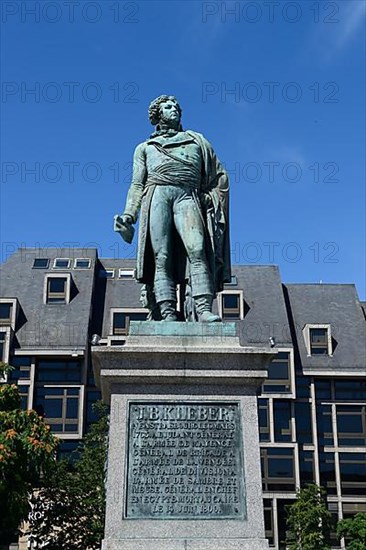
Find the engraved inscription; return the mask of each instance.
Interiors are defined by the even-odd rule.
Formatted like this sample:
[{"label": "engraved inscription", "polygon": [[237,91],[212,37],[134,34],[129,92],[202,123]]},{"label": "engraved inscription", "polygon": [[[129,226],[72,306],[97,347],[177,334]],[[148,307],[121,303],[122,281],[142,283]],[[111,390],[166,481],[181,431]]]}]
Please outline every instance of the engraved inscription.
[{"label": "engraved inscription", "polygon": [[130,403],[129,420],[127,489],[126,518],[185,519],[243,519],[245,511],[243,469],[241,446],[241,433],[239,405],[235,403]]}]

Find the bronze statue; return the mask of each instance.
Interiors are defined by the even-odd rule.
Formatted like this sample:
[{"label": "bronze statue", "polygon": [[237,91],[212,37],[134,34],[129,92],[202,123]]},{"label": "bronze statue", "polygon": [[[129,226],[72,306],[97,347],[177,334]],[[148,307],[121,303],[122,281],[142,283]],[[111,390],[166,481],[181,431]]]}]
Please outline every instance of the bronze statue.
[{"label": "bronze statue", "polygon": [[229,184],[227,175],[208,141],[200,134],[190,130],[184,131],[181,124],[182,109],[174,96],[163,95],[155,99],[149,106],[149,120],[157,129],[148,139],[135,148],[133,166],[133,178],[128,194],[124,213],[114,217],[114,227],[128,243],[133,239],[133,226],[136,222],[140,210],[139,238],[136,277],[138,281],[152,288],[163,320],[176,321],[176,284],[189,284],[199,322],[221,321],[219,317],[211,312],[214,295],[223,288],[223,284],[231,279],[228,214]]}]

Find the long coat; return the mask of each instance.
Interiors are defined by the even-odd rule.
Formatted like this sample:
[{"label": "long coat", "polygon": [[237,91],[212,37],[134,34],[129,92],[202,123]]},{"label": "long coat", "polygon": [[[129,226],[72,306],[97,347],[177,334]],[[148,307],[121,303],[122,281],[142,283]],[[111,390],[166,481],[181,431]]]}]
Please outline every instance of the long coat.
[{"label": "long coat", "polygon": [[[227,174],[222,166],[209,142],[199,133],[189,130],[185,132],[201,147],[204,168],[200,188],[195,197],[206,231],[206,254],[215,292],[222,290],[224,283],[231,280],[230,248],[229,233],[229,183]],[[136,222],[138,209],[140,208],[139,239],[138,246],[136,278],[139,282],[152,285],[154,281],[155,269],[155,262],[149,234],[149,217],[151,201],[156,185],[144,186],[142,181],[137,184],[131,185],[126,204],[125,214],[130,214]],[[183,244],[176,231],[172,236],[176,241],[173,247],[174,253],[174,271],[173,275],[175,283],[182,283],[189,279],[189,265]],[[206,195],[210,195],[211,203],[209,207],[205,207],[207,200],[200,200]],[[134,165],[139,172],[139,159]],[[146,142],[138,146],[137,150],[144,146]]]}]

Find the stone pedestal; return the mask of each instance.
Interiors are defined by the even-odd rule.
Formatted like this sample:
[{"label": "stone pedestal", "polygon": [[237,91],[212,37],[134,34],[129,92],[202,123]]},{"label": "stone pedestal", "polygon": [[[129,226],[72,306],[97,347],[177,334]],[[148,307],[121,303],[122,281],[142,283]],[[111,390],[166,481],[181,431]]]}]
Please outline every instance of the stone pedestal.
[{"label": "stone pedestal", "polygon": [[266,368],[275,353],[270,347],[241,347],[235,333],[235,323],[218,323],[207,325],[194,323],[132,322],[125,346],[92,348],[96,380],[102,391],[103,399],[111,404],[111,412],[107,480],[107,506],[105,535],[102,550],[263,550],[269,547],[264,535],[256,390],[266,377]]}]

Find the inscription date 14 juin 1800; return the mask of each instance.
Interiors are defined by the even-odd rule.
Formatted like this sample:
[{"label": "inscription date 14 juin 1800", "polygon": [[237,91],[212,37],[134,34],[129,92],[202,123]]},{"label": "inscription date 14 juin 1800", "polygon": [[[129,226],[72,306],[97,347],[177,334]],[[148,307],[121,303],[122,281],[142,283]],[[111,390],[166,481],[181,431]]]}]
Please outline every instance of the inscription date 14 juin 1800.
[{"label": "inscription date 14 juin 1800", "polygon": [[127,490],[126,517],[133,518],[176,519],[242,519],[245,511],[241,431],[239,405],[236,403],[153,403],[130,403],[129,417]]}]

